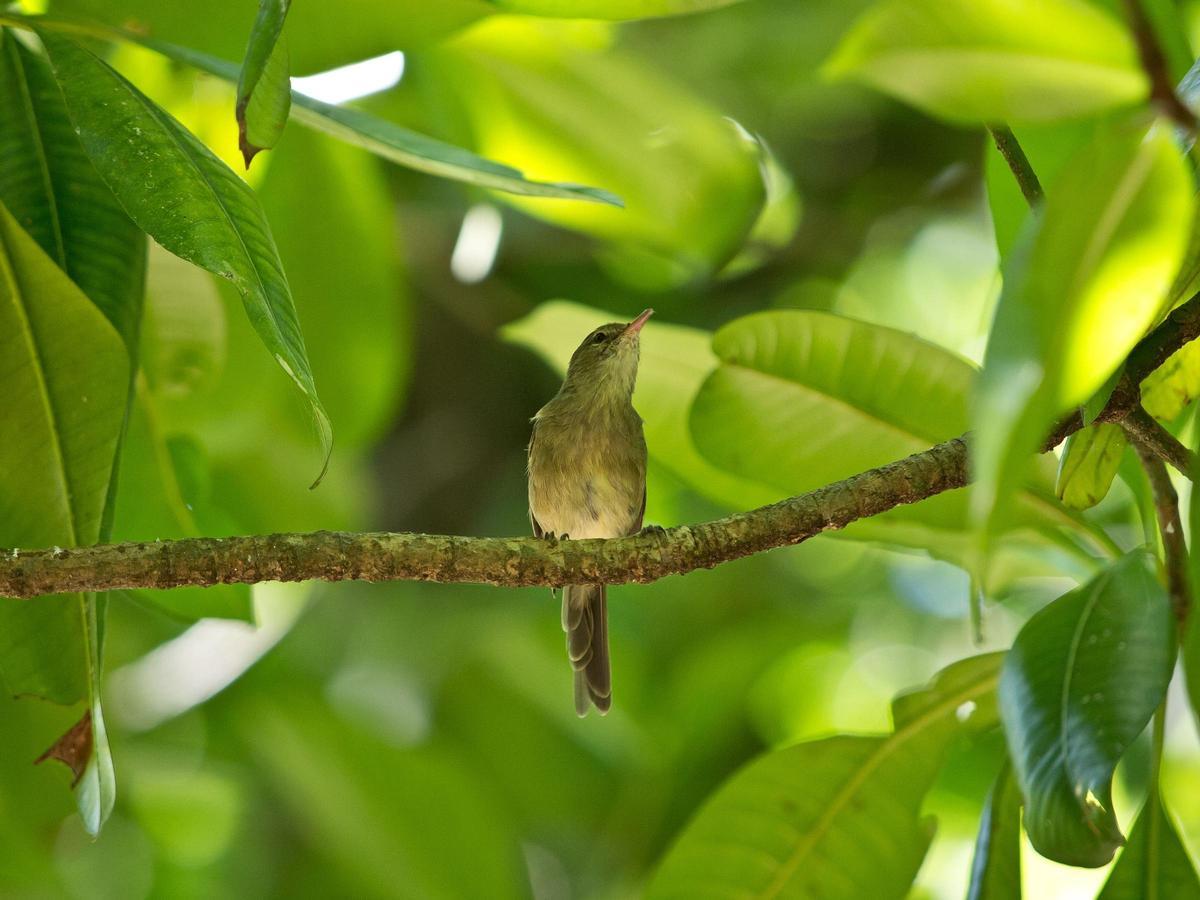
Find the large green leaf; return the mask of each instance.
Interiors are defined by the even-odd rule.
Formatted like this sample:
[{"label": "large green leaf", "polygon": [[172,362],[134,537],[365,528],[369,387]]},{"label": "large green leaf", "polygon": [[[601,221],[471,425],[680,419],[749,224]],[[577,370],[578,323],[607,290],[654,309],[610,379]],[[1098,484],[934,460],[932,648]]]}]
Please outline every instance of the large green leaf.
[{"label": "large green leaf", "polygon": [[988,795],[980,822],[968,891],[967,900],[1020,900],[1022,895],[1020,854],[1021,848],[1021,798],[1019,788],[1007,760]]},{"label": "large green leaf", "polygon": [[1147,95],[1147,85],[1132,38],[1117,19],[1083,0],[883,0],[870,8],[843,40],[825,68],[830,76],[854,78],[939,116],[956,121],[1025,123],[1079,117],[1138,101]]},{"label": "large green leaf", "polygon": [[[688,415],[692,400],[707,375],[718,365],[711,349],[711,334],[697,329],[651,319],[642,331],[640,364],[634,403],[643,419],[651,460],[677,476],[702,495],[732,510],[773,502],[777,494],[764,482],[735,476],[709,463],[695,448],[688,426]],[[597,326],[608,322],[631,318],[636,312],[623,315],[560,300],[541,304],[528,316],[505,327],[503,336],[538,353],[560,374],[565,373],[568,360],[580,341]],[[651,488],[648,498],[651,519],[658,521],[653,514],[656,492]]]},{"label": "large green leaf", "polygon": [[486,0],[500,11],[515,13],[555,17],[618,20],[689,14],[730,5],[742,0]]},{"label": "large green leaf", "polygon": [[1129,843],[1122,852],[1097,900],[1198,900],[1200,896],[1200,879],[1158,792],[1158,786],[1150,787],[1150,794],[1130,833]]},{"label": "large green leaf", "polygon": [[[731,474],[772,487],[771,502],[814,489],[923,450],[966,431],[968,399],[975,372],[970,364],[946,350],[896,330],[822,312],[795,310],[752,314],[728,324],[716,333],[712,348],[723,363],[708,376],[692,404],[690,429],[697,448],[710,462]],[[923,547],[961,564],[968,550],[960,535],[967,519],[966,493],[954,492],[895,510],[883,517],[854,524],[847,535]],[[1041,526],[1074,523],[1068,513],[1051,497],[1044,477],[1036,488],[1021,494],[1022,525]],[[910,530],[895,527],[901,522],[921,527]]]},{"label": "large green leaf", "polygon": [[252,29],[237,86],[236,116],[239,128],[239,143],[247,168],[256,152],[274,147],[282,134],[287,121],[291,102],[291,93],[287,44],[281,33],[291,0],[260,0],[259,12]]},{"label": "large green leaf", "polygon": [[1108,423],[1094,423],[1070,436],[1065,443],[1060,462],[1056,492],[1058,497],[1069,507],[1075,509],[1088,509],[1100,502],[1107,494],[1117,473],[1127,442],[1124,431],[1119,425]]},{"label": "large green leaf", "polygon": [[1152,568],[1154,559],[1142,550],[1123,557],[1090,582],[1052,602],[1024,625],[1006,659],[998,694],[1010,750],[1025,802],[1025,828],[1034,847],[1044,856],[1067,864],[1092,867],[1105,865],[1123,840],[1112,806],[1112,776],[1119,759],[1146,725],[1164,696],[1175,661],[1175,629],[1168,599]]},{"label": "large green leaf", "polygon": [[894,707],[895,730],[891,735],[875,737],[840,736],[788,747],[766,754],[737,773],[705,803],[665,857],[647,891],[648,898],[765,898],[782,896],[848,898],[906,896],[934,832],[931,821],[920,818],[921,803],[940,767],[946,747],[960,729],[959,716],[978,706],[966,720],[974,727],[986,727],[1000,663],[999,654],[965,659],[941,672],[927,689],[898,698]]},{"label": "large green leaf", "polygon": [[[0,443],[0,544],[10,548],[88,545],[98,540],[125,411],[129,377],[129,357],[120,336],[104,316],[0,205],[0,361],[0,384],[5,400],[5,438]],[[24,601],[0,600],[0,672],[10,693],[39,695],[63,704],[88,699],[93,741],[76,795],[86,828],[95,834],[112,808],[115,789],[99,698],[100,655],[97,599],[70,594]]]},{"label": "large green leaf", "polygon": [[693,93],[632,56],[617,52],[595,53],[578,46],[577,25],[499,16],[478,24],[424,60],[440,83],[457,92],[479,152],[558,177],[605,185],[625,201],[624,211],[596,205],[550,203],[536,198],[502,197],[505,201],[538,218],[602,240],[600,259],[611,273],[641,290],[660,290],[714,275],[741,250],[763,207],[765,194],[757,140]]},{"label": "large green leaf", "polygon": [[1115,127],[1083,149],[1048,192],[1044,213],[1027,231],[1022,250],[1011,256],[972,411],[975,487],[972,499],[973,515],[986,532],[994,531],[1006,513],[1013,489],[1026,475],[1031,457],[1058,414],[1084,402],[1104,384],[1137,341],[1161,316],[1167,292],[1181,259],[1192,213],[1191,179],[1167,129],[1156,126],[1147,133],[1144,127]]},{"label": "large green leaf", "polygon": [[267,223],[253,191],[189,132],[100,59],[68,38],[43,30],[42,35],[71,116],[90,159],[135,222],[166,249],[230,281],[238,289],[251,322],[271,354],[309,401],[327,465],[332,443],[332,428],[317,393],[291,294]]},{"label": "large green leaf", "polygon": [[140,229],[128,218],[83,151],[48,63],[5,30],[0,30],[0,198],[20,224],[100,309],[120,333],[132,355],[136,350],[145,268],[146,241]]}]

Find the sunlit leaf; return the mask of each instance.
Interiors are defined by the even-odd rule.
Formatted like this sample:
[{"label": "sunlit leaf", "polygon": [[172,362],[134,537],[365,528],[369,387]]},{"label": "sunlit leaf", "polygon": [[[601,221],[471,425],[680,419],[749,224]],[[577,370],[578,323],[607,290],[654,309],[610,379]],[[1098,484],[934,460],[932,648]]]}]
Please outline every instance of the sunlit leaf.
[{"label": "sunlit leaf", "polygon": [[1143,127],[1116,127],[1084,148],[1048,192],[1044,213],[1026,232],[1022,250],[1011,256],[972,411],[975,487],[972,499],[973,516],[987,534],[1002,521],[1014,486],[1025,476],[1030,460],[1057,415],[1084,402],[1103,385],[1138,340],[1161,316],[1166,295],[1181,259],[1192,212],[1191,179],[1167,129],[1155,126],[1147,133]]},{"label": "sunlit leaf", "polygon": [[967,900],[1021,900],[1021,796],[1010,766],[1006,761],[987,798],[980,821],[967,896]]},{"label": "sunlit leaf", "polygon": [[268,226],[253,192],[188,131],[97,57],[68,38],[47,31],[41,32],[69,110],[90,159],[135,222],[166,249],[232,282],[241,294],[246,312],[268,350],[310,403],[327,466],[332,444],[331,424],[317,394],[290,290]]},{"label": "sunlit leaf", "polygon": [[1151,897],[1175,900],[1197,900],[1200,896],[1200,878],[1165,807],[1157,785],[1152,785],[1146,803],[1131,830],[1128,843],[1117,860],[1097,900],[1146,900]]},{"label": "sunlit leaf", "polygon": [[[0,545],[11,548],[89,545],[99,537],[125,411],[129,374],[128,354],[120,336],[104,316],[0,205],[0,361],[0,383],[5,399],[5,438],[0,443]],[[91,596],[69,594],[24,601],[0,600],[0,668],[7,691],[18,694],[33,694],[65,704],[87,699],[94,731],[93,752],[78,786],[77,798],[85,826],[95,834],[111,810],[115,789],[99,698],[100,669],[97,600]]]},{"label": "sunlit leaf", "polygon": [[765,199],[759,147],[753,136],[683,87],[633,57],[616,52],[593,53],[574,46],[570,24],[510,17],[481,22],[427,59],[439,79],[455,91],[464,108],[479,152],[560,179],[578,179],[606,187],[624,200],[624,211],[596,205],[550,203],[539,199],[501,198],[531,215],[602,240],[599,259],[621,281],[643,290],[661,290],[713,276],[739,252],[756,222]]},{"label": "sunlit leaf", "polygon": [[239,129],[239,144],[247,169],[256,153],[276,146],[287,122],[291,101],[291,92],[287,44],[282,33],[291,0],[260,0],[258,15],[251,32],[237,87],[236,115]]},{"label": "sunlit leaf", "polygon": [[1058,497],[1068,506],[1074,509],[1088,509],[1100,502],[1107,494],[1117,473],[1127,442],[1123,429],[1119,425],[1097,422],[1070,436],[1065,443],[1060,462],[1056,492]]},{"label": "sunlit leaf", "polygon": [[[960,730],[959,715],[975,727],[984,727],[986,714],[965,715],[977,704],[987,705],[996,683],[1001,658],[995,654],[961,661],[943,671],[925,690],[898,697],[894,710],[895,730],[891,735],[875,737],[839,736],[784,748],[764,755],[737,773],[704,804],[665,857],[646,892],[646,897],[766,898],[780,896],[819,896],[825,898],[906,897],[934,832],[931,821],[920,818],[922,800],[936,776],[948,744]],[[862,865],[863,853],[869,853],[870,865]]]},{"label": "sunlit leaf", "polygon": [[1105,11],[1082,0],[885,0],[872,6],[852,28],[825,67],[830,76],[853,78],[944,118],[959,121],[1023,123],[1081,117],[1145,98],[1147,86],[1132,38],[1122,24]]},{"label": "sunlit leaf", "polygon": [[1113,809],[1112,780],[1116,764],[1149,721],[1167,689],[1175,659],[1175,629],[1167,595],[1152,569],[1153,561],[1147,552],[1139,551],[1123,557],[1090,582],[1052,602],[1024,625],[1006,659],[999,689],[1000,706],[1011,754],[1025,803],[1025,828],[1034,847],[1044,856],[1065,864],[1096,867],[1106,864],[1123,841]]}]

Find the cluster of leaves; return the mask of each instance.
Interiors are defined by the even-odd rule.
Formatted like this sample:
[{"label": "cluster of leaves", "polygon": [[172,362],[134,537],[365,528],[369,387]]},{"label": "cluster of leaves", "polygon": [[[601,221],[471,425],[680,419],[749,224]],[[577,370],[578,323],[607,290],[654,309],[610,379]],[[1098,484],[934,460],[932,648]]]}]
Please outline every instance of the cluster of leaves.
[{"label": "cluster of leaves", "polygon": [[[1194,176],[1179,137],[1152,114],[1134,37],[1113,11],[1078,0],[882,0],[868,9],[828,61],[829,76],[858,80],[955,124],[1011,122],[1047,192],[1044,205],[1031,211],[999,154],[988,158],[988,194],[1005,281],[982,372],[953,353],[903,332],[825,311],[756,312],[715,332],[651,322],[636,403],[645,420],[656,484],[682,484],[721,507],[740,509],[803,492],[974,430],[976,486],[855,524],[844,537],[923,551],[969,569],[992,591],[1024,574],[1064,573],[1083,583],[1028,620],[1010,652],[963,659],[894,703],[891,733],[810,741],[766,753],[719,789],[678,837],[650,884],[650,896],[818,894],[831,897],[904,896],[934,836],[921,807],[954,747],[1002,727],[1009,753],[980,826],[972,896],[1019,896],[1021,826],[1042,855],[1074,865],[1105,865],[1123,841],[1110,796],[1117,765],[1163,703],[1181,639],[1152,557],[1081,511],[1106,497],[1127,453],[1119,427],[1094,425],[1072,440],[1057,477],[1034,452],[1057,417],[1071,407],[1100,405],[1130,347],[1196,288]],[[204,443],[219,446],[239,423],[287,403],[283,394],[234,396],[249,383],[209,385],[232,408],[201,413],[170,399],[182,379],[208,377],[211,347],[197,336],[198,308],[221,304],[211,293],[179,296],[190,262],[235,290],[260,341],[307,401],[328,461],[333,418],[341,447],[361,448],[381,425],[388,394],[356,422],[362,387],[322,384],[328,416],[313,377],[320,320],[301,337],[302,290],[322,278],[320,237],[269,216],[272,196],[314,187],[301,165],[269,169],[261,199],[195,135],[84,44],[79,35],[139,45],[237,86],[237,134],[246,165],[294,120],[417,170],[512,194],[506,201],[537,218],[602,239],[601,264],[638,285],[664,289],[755,264],[743,248],[790,237],[787,192],[763,189],[764,151],[683,92],[616,57],[574,54],[533,19],[492,19],[429,51],[428,70],[464,96],[462,113],[484,136],[479,152],[509,160],[535,143],[555,177],[598,181],[604,189],[524,179],[521,172],[356,109],[331,107],[288,90],[291,62],[322,63],[319,29],[288,33],[288,3],[263,0],[242,67],[166,40],[186,41],[197,20],[142,9],[150,0],[105,4],[59,4],[94,17],[3,15],[0,80],[0,343],[14,439],[0,444],[0,546],[67,546],[114,538],[219,533],[256,523],[225,521],[237,503],[187,504],[210,474],[196,444],[163,420],[206,419]],[[114,783],[98,689],[106,598],[77,596],[0,604],[0,668],[9,691],[86,704],[84,740],[76,728],[53,750],[79,768],[78,802],[88,830],[97,831],[113,805]],[[1169,897],[1199,894],[1200,886],[1153,781],[1105,896],[1133,896],[1148,883]],[[562,369],[578,337],[613,314],[570,302],[544,303],[506,333]],[[536,15],[623,17],[693,11],[720,2],[507,0],[491,6]],[[1200,366],[1185,347],[1143,385],[1147,410],[1173,424],[1200,389]],[[228,587],[139,598],[177,616],[250,618],[249,592]],[[279,753],[305,758],[339,742],[323,720],[292,720],[266,708],[255,717]],[[634,159],[616,170],[598,148],[627,146],[667,109],[675,119],[654,150],[680,177],[664,182]],[[1150,16],[1176,79],[1191,61],[1170,3],[1152,3]],[[362,826],[343,817],[330,778],[305,798],[344,842]],[[304,454],[308,427],[261,425],[241,441],[269,435],[276,453]],[[341,213],[346,230],[368,243],[386,208]],[[441,36],[484,11],[449,3]],[[141,18],[158,22],[155,39],[100,22]],[[413,784],[442,783],[438,762],[414,762]],[[590,125],[596,110],[614,110],[615,131]],[[565,116],[559,93],[568,89],[581,112]],[[1200,639],[1183,637],[1190,672]],[[132,484],[117,471],[157,474]],[[270,474],[242,468],[241,484]]]}]

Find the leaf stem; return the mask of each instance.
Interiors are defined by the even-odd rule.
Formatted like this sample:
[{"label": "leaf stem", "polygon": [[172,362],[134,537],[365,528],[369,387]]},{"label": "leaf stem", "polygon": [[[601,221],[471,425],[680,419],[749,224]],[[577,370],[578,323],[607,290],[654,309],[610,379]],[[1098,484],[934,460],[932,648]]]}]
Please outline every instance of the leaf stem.
[{"label": "leaf stem", "polygon": [[1182,624],[1186,619],[1190,604],[1190,592],[1187,550],[1179,510],[1178,497],[1163,460],[1127,424],[1126,429],[1138,453],[1151,485],[1155,500],[1155,506],[1163,549],[1168,589],[1176,619]]},{"label": "leaf stem", "polygon": [[1197,135],[1198,125],[1197,117],[1176,93],[1165,56],[1141,0],[1123,0],[1127,16],[1137,44],[1142,67],[1150,82],[1150,99],[1159,105],[1162,110],[1194,139]]},{"label": "leaf stem", "polygon": [[1036,208],[1042,201],[1044,194],[1041,184],[1029,160],[1011,129],[1005,124],[994,124],[986,127],[996,147],[1012,172],[1030,208]]}]

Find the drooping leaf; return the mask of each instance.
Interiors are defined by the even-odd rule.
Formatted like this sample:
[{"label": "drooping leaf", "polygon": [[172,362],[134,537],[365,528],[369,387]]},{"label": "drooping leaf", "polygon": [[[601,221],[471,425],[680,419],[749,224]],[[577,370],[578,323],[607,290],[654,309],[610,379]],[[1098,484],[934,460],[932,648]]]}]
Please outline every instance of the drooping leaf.
[{"label": "drooping leaf", "polygon": [[[0,204],[0,361],[0,388],[5,398],[5,438],[0,443],[0,545],[11,548],[89,545],[99,538],[125,412],[130,360],[119,333]],[[10,693],[38,695],[65,705],[87,699],[93,730],[92,755],[77,786],[77,800],[85,826],[95,834],[111,810],[116,791],[99,698],[100,658],[98,600],[92,595],[69,594],[26,601],[0,600],[0,673]]]},{"label": "drooping leaf", "polygon": [[1067,438],[1060,461],[1056,494],[1066,505],[1074,509],[1088,509],[1100,502],[1107,494],[1117,473],[1127,442],[1124,431],[1118,424],[1098,423],[1088,426]]},{"label": "drooping leaf", "polygon": [[248,316],[269,352],[308,400],[317,428],[326,467],[333,442],[330,422],[318,396],[288,284],[266,221],[253,191],[188,131],[99,58],[71,40],[44,29],[41,33],[71,116],[90,159],[134,221],[166,249],[230,281],[240,292]]},{"label": "drooping leaf", "polygon": [[1088,583],[1051,603],[1025,623],[1006,659],[999,689],[1000,706],[1011,755],[1025,802],[1025,828],[1034,847],[1046,857],[1065,864],[1094,867],[1106,864],[1123,841],[1113,809],[1111,777],[1119,760],[1150,719],[1164,695],[1173,668],[1175,631],[1169,601],[1153,570],[1150,554],[1140,551],[1126,555]]},{"label": "drooping leaf", "polygon": [[[730,323],[716,333],[712,348],[723,363],[709,374],[691,406],[690,429],[697,448],[712,464],[740,477],[773,486],[772,501],[802,493],[924,450],[967,431],[967,403],[976,372],[970,364],[942,348],[895,330],[823,312],[792,310],[752,314]],[[925,547],[940,556],[961,563],[967,548],[960,535],[967,519],[966,496],[954,491],[854,525],[846,535]],[[1021,496],[1022,526],[1077,525],[1051,495],[1048,482],[1039,480]],[[907,534],[895,526],[899,523],[921,526],[918,534]]]},{"label": "drooping leaf", "polygon": [[818,896],[831,900],[868,897],[906,897],[933,834],[932,821],[920,819],[920,806],[940,767],[946,747],[960,729],[959,717],[975,703],[981,707],[965,719],[973,727],[985,727],[989,703],[998,675],[1000,656],[994,654],[962,661],[941,672],[925,690],[898,697],[893,713],[896,728],[891,735],[874,737],[841,736],[790,746],[764,755],[735,774],[702,807],[669,850],[645,893],[648,898],[761,898],[783,896]]},{"label": "drooping leaf", "polygon": [[973,515],[985,537],[1002,524],[1013,489],[1025,476],[1029,462],[1056,416],[1085,401],[1102,386],[1140,337],[1160,319],[1169,286],[1181,259],[1192,210],[1190,178],[1167,130],[1156,125],[1149,130],[1120,126],[1086,146],[1048,192],[1043,215],[1027,229],[1022,251],[1011,256],[972,411],[975,486],[972,501]]},{"label": "drooping leaf", "polygon": [[1118,858],[1097,900],[1148,900],[1153,897],[1162,900],[1197,900],[1200,896],[1200,879],[1165,807],[1157,786],[1151,786],[1147,801],[1131,830],[1128,844]]},{"label": "drooping leaf", "polygon": [[249,40],[237,86],[236,114],[239,131],[239,144],[247,169],[256,153],[275,146],[281,136],[287,121],[291,103],[290,73],[286,40],[282,33],[291,0],[260,0],[259,9]]},{"label": "drooping leaf", "polygon": [[1021,795],[1010,766],[1006,761],[987,798],[979,826],[967,896],[967,900],[1020,900],[1022,895],[1020,854],[1021,844]]},{"label": "drooping leaf", "polygon": [[20,42],[13,33],[0,28],[0,199],[23,227],[114,324],[131,353],[135,353],[144,284],[146,241],[140,229],[128,218],[83,151],[48,63]]},{"label": "drooping leaf", "polygon": [[511,13],[567,18],[621,20],[690,14],[731,5],[742,0],[486,0],[498,10]]},{"label": "drooping leaf", "polygon": [[830,76],[855,79],[951,121],[1026,123],[1076,118],[1136,102],[1146,96],[1147,86],[1132,38],[1122,24],[1105,11],[1082,0],[885,0],[874,5],[857,21],[825,66]]}]

